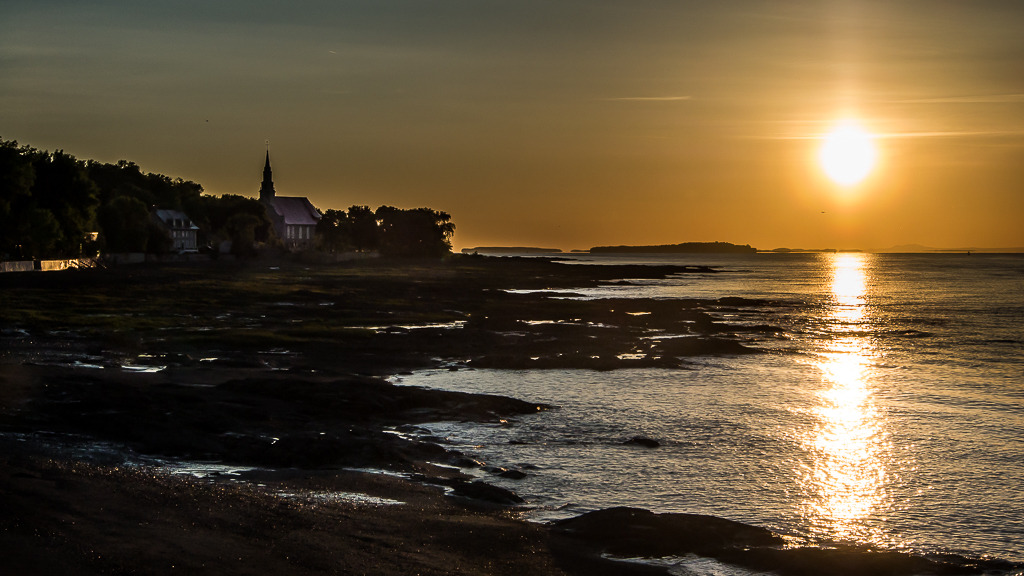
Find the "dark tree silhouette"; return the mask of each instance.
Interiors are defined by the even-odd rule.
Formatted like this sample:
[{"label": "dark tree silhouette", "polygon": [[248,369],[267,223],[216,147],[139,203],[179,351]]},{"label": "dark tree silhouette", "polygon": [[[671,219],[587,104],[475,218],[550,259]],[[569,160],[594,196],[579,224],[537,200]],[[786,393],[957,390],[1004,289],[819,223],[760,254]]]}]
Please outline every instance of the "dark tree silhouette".
[{"label": "dark tree silhouette", "polygon": [[256,254],[255,244],[256,238],[256,229],[261,223],[261,219],[252,214],[241,212],[229,217],[226,223],[225,228],[232,243],[231,253],[240,257],[250,257]]},{"label": "dark tree silhouette", "polygon": [[0,251],[0,255],[11,258],[79,257],[88,247],[87,234],[96,231],[95,213],[98,202],[96,185],[89,179],[84,163],[61,151],[52,153],[38,151],[30,147],[19,147],[16,142],[0,141]]},{"label": "dark tree silhouette", "polygon": [[41,259],[51,257],[59,253],[58,244],[63,237],[59,223],[52,213],[44,208],[32,208],[26,212],[17,227],[17,231],[20,235],[20,243],[19,250],[21,257],[32,259]]},{"label": "dark tree silhouette", "polygon": [[352,229],[346,213],[340,210],[328,209],[323,214],[316,227],[315,235],[318,248],[324,252],[333,253],[343,252],[352,248]]},{"label": "dark tree silhouette", "polygon": [[349,208],[347,216],[351,229],[351,233],[352,245],[355,250],[363,251],[374,250],[378,249],[380,245],[380,238],[377,218],[373,210],[366,206],[360,206],[354,205]]},{"label": "dark tree silhouette", "polygon": [[[228,227],[228,222],[235,214],[247,214],[256,219],[257,223],[253,229],[254,242],[271,242],[276,238],[271,224],[266,215],[266,209],[258,200],[237,195],[226,195],[219,197],[204,195],[199,200],[202,207],[199,211],[202,216],[195,219],[205,233],[207,242],[217,242],[225,240],[233,240],[232,232]],[[235,227],[239,226],[236,221]]]},{"label": "dark tree silhouette", "polygon": [[379,227],[380,253],[391,256],[418,257],[438,257],[451,252],[450,239],[454,232],[455,226],[452,222],[449,214],[426,208],[405,210],[383,205],[375,213]]},{"label": "dark tree silhouette", "polygon": [[51,154],[41,153],[34,154],[33,163],[35,174],[35,181],[32,188],[32,196],[37,208],[47,210],[55,217],[59,225],[60,233],[55,240],[55,255],[63,257],[77,257],[82,255],[87,235],[96,230],[96,209],[99,204],[97,187],[88,175],[85,164],[60,150]]},{"label": "dark tree silhouette", "polygon": [[31,210],[32,186],[35,178],[34,171],[30,160],[16,142],[0,141],[0,258],[26,258],[32,255],[25,253],[24,240],[26,214]]},{"label": "dark tree silhouette", "polygon": [[145,252],[148,246],[150,237],[150,224],[149,209],[141,200],[128,196],[118,196],[106,203],[100,210],[99,221],[103,231],[103,240],[107,251],[116,253],[125,252]]}]

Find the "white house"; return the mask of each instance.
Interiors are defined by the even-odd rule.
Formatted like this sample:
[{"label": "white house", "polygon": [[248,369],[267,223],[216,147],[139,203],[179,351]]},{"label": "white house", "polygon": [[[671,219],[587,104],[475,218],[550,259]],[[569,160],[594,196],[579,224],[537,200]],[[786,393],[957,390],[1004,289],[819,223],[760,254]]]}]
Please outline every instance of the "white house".
[{"label": "white house", "polygon": [[159,209],[154,212],[155,219],[169,236],[172,242],[172,251],[180,253],[193,253],[198,251],[197,240],[198,227],[183,212],[175,210]]}]

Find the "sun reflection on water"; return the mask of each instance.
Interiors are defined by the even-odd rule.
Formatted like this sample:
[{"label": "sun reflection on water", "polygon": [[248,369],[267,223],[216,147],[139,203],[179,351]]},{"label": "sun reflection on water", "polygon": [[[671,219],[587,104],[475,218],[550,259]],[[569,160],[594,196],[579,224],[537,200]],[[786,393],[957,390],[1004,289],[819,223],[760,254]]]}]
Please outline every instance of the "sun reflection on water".
[{"label": "sun reflection on water", "polygon": [[804,491],[803,514],[817,535],[841,540],[880,541],[877,524],[869,521],[887,508],[884,418],[873,402],[873,359],[877,354],[867,329],[871,321],[866,298],[869,268],[866,254],[829,254],[831,303],[825,319],[827,327],[813,365],[821,371],[822,385],[816,394],[812,411],[814,425],[803,440],[804,447],[812,459],[804,474]]}]

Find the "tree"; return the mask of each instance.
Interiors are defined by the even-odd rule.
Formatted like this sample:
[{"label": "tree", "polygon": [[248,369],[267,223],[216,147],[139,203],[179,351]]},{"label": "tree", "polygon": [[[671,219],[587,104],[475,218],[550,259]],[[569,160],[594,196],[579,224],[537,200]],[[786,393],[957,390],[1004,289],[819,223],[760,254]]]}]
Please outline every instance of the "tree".
[{"label": "tree", "polygon": [[352,229],[351,224],[345,212],[340,210],[328,209],[323,214],[316,227],[315,235],[319,249],[331,253],[342,252],[351,248],[353,244],[352,239]]},{"label": "tree", "polygon": [[[89,176],[97,185],[102,206],[106,206],[116,198],[127,197],[138,200],[149,209],[155,208],[181,210],[200,228],[200,243],[204,244],[210,239],[203,237],[209,229],[209,221],[203,196],[203,187],[197,183],[154,173],[144,173],[136,163],[121,159],[115,165],[90,161],[86,165]],[[169,251],[172,244],[147,215],[150,227],[150,239],[147,243],[148,251],[158,253]]]},{"label": "tree", "polygon": [[150,221],[149,210],[143,202],[130,196],[120,196],[113,199],[101,208],[98,219],[102,230],[102,237],[108,251],[113,252],[146,252],[150,236]]},{"label": "tree", "polygon": [[379,248],[380,244],[380,239],[377,218],[373,210],[366,206],[360,206],[354,205],[349,208],[347,217],[351,230],[351,236],[353,248],[359,251],[375,250]]},{"label": "tree", "polygon": [[81,255],[89,243],[86,239],[89,234],[96,231],[97,188],[89,177],[84,163],[59,150],[51,154],[28,147],[18,147],[16,142],[0,141],[0,256],[22,258],[76,257]]},{"label": "tree", "polygon": [[32,188],[32,198],[36,208],[48,210],[58,222],[60,233],[54,244],[54,254],[63,257],[77,257],[82,254],[86,235],[96,230],[96,209],[99,204],[97,187],[88,174],[85,163],[59,150],[51,154],[35,152],[33,159],[35,178]]},{"label": "tree", "polygon": [[454,234],[455,226],[449,214],[426,208],[405,210],[382,205],[375,213],[379,228],[380,250],[385,255],[416,257],[438,257],[450,253],[451,249],[450,237]]},{"label": "tree", "polygon": [[25,213],[17,228],[20,239],[18,248],[19,256],[23,258],[34,259],[48,258],[55,254],[58,245],[62,239],[60,224],[51,212],[44,208],[32,208]]},{"label": "tree", "polygon": [[261,224],[261,220],[252,214],[241,212],[233,215],[229,217],[226,223],[225,228],[232,242],[231,253],[240,257],[249,257],[256,254],[255,244],[257,227]]},{"label": "tree", "polygon": [[26,258],[21,249],[22,241],[21,223],[31,203],[31,191],[35,176],[33,166],[25,151],[30,149],[20,149],[16,141],[0,141],[0,258]]}]

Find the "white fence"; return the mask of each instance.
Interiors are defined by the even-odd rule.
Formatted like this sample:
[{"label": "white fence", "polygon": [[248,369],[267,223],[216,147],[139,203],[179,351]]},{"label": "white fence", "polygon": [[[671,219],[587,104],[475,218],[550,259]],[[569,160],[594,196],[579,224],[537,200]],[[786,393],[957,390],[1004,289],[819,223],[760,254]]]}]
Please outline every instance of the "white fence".
[{"label": "white fence", "polygon": [[11,272],[18,272],[31,271],[35,270],[33,261],[4,261],[0,263],[0,273]]},{"label": "white fence", "polygon": [[24,272],[37,270],[46,271],[62,270],[80,268],[91,268],[96,266],[97,262],[95,258],[83,258],[79,259],[55,260],[19,261],[6,261],[0,262],[0,273],[11,272]]}]

